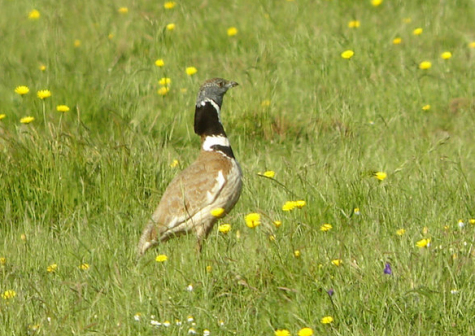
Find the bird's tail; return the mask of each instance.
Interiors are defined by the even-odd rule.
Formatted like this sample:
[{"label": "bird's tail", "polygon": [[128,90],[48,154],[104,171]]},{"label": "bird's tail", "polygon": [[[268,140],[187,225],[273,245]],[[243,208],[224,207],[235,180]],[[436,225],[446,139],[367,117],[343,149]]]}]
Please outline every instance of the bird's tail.
[{"label": "bird's tail", "polygon": [[149,222],[143,232],[139,241],[137,252],[139,256],[142,256],[148,249],[153,247],[158,244],[157,233],[157,226],[154,222]]}]

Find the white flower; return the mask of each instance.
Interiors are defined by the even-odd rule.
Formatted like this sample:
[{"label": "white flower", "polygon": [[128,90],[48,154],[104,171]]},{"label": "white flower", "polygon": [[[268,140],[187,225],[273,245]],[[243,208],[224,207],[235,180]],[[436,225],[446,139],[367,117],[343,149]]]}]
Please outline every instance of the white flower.
[{"label": "white flower", "polygon": [[164,321],[166,322],[163,322],[163,326],[168,327],[172,324],[168,321]]},{"label": "white flower", "polygon": [[197,334],[196,330],[193,328],[191,328],[188,330],[188,334],[192,334],[193,335]]},{"label": "white flower", "polygon": [[452,292],[450,293],[454,295],[459,293],[460,292],[456,289],[453,289],[449,292]]},{"label": "white flower", "polygon": [[209,336],[211,334],[209,330],[207,329],[206,328],[203,332],[203,336]]},{"label": "white flower", "polygon": [[192,292],[193,290],[193,285],[191,284],[189,284],[186,288],[187,291]]},{"label": "white flower", "polygon": [[141,317],[141,313],[136,313],[134,316],[134,320],[136,321],[140,321]]},{"label": "white flower", "polygon": [[162,325],[161,323],[155,320],[151,320],[150,322],[153,326],[157,326],[158,327]]}]

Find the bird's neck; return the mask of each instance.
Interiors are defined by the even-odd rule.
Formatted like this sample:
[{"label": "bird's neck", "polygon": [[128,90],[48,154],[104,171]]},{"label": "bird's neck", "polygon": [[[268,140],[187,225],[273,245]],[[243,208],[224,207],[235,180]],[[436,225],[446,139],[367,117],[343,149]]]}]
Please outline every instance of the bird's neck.
[{"label": "bird's neck", "polygon": [[195,113],[194,127],[195,133],[201,136],[202,150],[219,152],[224,155],[234,159],[234,155],[231,146],[220,120],[220,105],[212,100],[205,98],[197,102]]}]

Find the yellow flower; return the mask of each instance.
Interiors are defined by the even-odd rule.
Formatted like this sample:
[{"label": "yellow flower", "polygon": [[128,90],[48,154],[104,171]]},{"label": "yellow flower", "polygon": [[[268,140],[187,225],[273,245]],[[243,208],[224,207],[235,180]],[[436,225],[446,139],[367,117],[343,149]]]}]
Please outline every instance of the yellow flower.
[{"label": "yellow flower", "polygon": [[423,29],[421,28],[417,28],[413,30],[413,35],[421,35],[423,33]]},{"label": "yellow flower", "polygon": [[246,214],[245,219],[246,225],[250,228],[254,228],[260,225],[260,214],[256,213],[251,213],[247,215]]},{"label": "yellow flower", "polygon": [[112,40],[114,38],[114,34],[110,33],[108,36],[108,39]]},{"label": "yellow flower", "polygon": [[282,224],[282,222],[278,220],[274,221],[273,222],[274,226],[277,228],[281,226]]},{"label": "yellow flower", "polygon": [[4,119],[6,116],[6,114],[0,114],[0,120]]},{"label": "yellow flower", "polygon": [[306,201],[302,200],[298,200],[296,201],[295,202],[295,206],[300,209],[301,208],[302,208],[306,205]]},{"label": "yellow flower", "polygon": [[57,107],[57,111],[60,112],[66,112],[70,111],[70,108],[66,105],[58,105]]},{"label": "yellow flower", "polygon": [[356,20],[351,20],[353,21],[349,21],[348,26],[350,28],[359,28],[360,26],[360,21]]},{"label": "yellow flower", "polygon": [[379,180],[382,181],[387,178],[387,174],[384,172],[376,172],[374,176]]},{"label": "yellow flower", "polygon": [[265,100],[261,102],[261,106],[263,107],[267,107],[271,105],[271,101],[269,100]]},{"label": "yellow flower", "polygon": [[85,263],[84,263],[80,265],[79,264],[78,268],[85,271],[88,270],[89,270],[90,266],[89,264]]},{"label": "yellow flower", "polygon": [[329,316],[326,316],[322,318],[321,321],[322,324],[329,324],[333,322],[334,321],[333,317]]},{"label": "yellow flower", "polygon": [[120,7],[118,10],[119,13],[123,14],[127,14],[129,10],[128,9],[127,7]]},{"label": "yellow flower", "polygon": [[371,4],[376,7],[382,4],[383,0],[371,0]]},{"label": "yellow flower", "polygon": [[163,67],[165,64],[163,59],[158,59],[155,61],[155,65],[158,67]]},{"label": "yellow flower", "polygon": [[212,271],[212,266],[208,265],[207,267],[206,265],[206,271],[209,273],[213,272]]},{"label": "yellow flower", "polygon": [[166,29],[170,31],[174,30],[176,26],[174,23],[170,23],[166,25]]},{"label": "yellow flower", "polygon": [[19,94],[20,95],[24,95],[28,93],[29,92],[29,88],[26,86],[19,86],[15,88],[15,93]]},{"label": "yellow flower", "polygon": [[335,259],[331,261],[332,264],[336,266],[339,266],[344,262],[340,259]]},{"label": "yellow flower", "polygon": [[452,57],[452,53],[447,51],[445,53],[444,51],[441,55],[441,58],[447,60],[451,58]]},{"label": "yellow flower", "polygon": [[52,273],[54,273],[57,269],[58,265],[55,263],[50,265],[47,268],[47,272]]},{"label": "yellow flower", "polygon": [[186,70],[185,69],[187,75],[190,76],[191,76],[197,73],[197,69],[195,67],[191,66],[192,67],[187,67]]},{"label": "yellow flower", "polygon": [[312,329],[310,328],[303,328],[299,330],[298,335],[299,336],[312,336],[314,334]]},{"label": "yellow flower", "polygon": [[73,41],[75,42],[73,43],[75,48],[79,48],[81,45],[81,41],[77,39]]},{"label": "yellow flower", "polygon": [[6,264],[6,258],[4,257],[0,257],[0,265],[3,266]]},{"label": "yellow flower", "polygon": [[422,232],[423,235],[426,235],[427,234],[429,230],[427,226],[424,226],[421,232]]},{"label": "yellow flower", "polygon": [[288,201],[282,206],[282,210],[285,211],[289,211],[293,210],[296,206],[294,201]]},{"label": "yellow flower", "polygon": [[26,116],[28,117],[24,117],[20,119],[20,123],[25,124],[31,123],[31,122],[35,120],[35,118],[31,116]]},{"label": "yellow flower", "polygon": [[266,171],[263,173],[259,173],[259,174],[269,178],[274,178],[275,174],[275,172],[273,171]]},{"label": "yellow flower", "polygon": [[179,165],[179,161],[176,159],[174,159],[170,165],[171,168],[174,168],[178,166]]},{"label": "yellow flower", "polygon": [[211,215],[214,217],[220,218],[224,216],[225,212],[226,211],[222,208],[215,208],[210,211]]},{"label": "yellow flower", "polygon": [[164,77],[160,79],[158,83],[160,84],[158,85],[167,86],[171,84],[171,79],[169,78]]},{"label": "yellow flower", "polygon": [[289,331],[290,330],[284,329],[279,329],[275,331],[275,336],[289,336],[291,335]]},{"label": "yellow flower", "polygon": [[9,290],[5,291],[2,295],[2,298],[5,300],[13,299],[16,295],[16,292],[13,290]]},{"label": "yellow flower", "polygon": [[358,208],[354,208],[354,214],[356,215],[360,215],[360,209]]},{"label": "yellow flower", "polygon": [[227,29],[227,35],[229,36],[233,36],[237,35],[238,31],[239,30],[235,27],[231,27]]},{"label": "yellow flower", "polygon": [[26,238],[26,234],[21,234],[20,237],[21,240],[26,241],[27,237]]},{"label": "yellow flower", "polygon": [[46,70],[46,66],[42,64],[39,66],[39,70],[41,71],[45,71]]},{"label": "yellow flower", "polygon": [[231,225],[229,224],[221,224],[220,226],[219,224],[218,231],[224,234],[226,234],[231,231]]},{"label": "yellow flower", "polygon": [[470,47],[468,48],[475,48],[475,42],[470,42],[468,46]]},{"label": "yellow flower", "polygon": [[160,87],[162,88],[158,89],[157,93],[160,95],[164,96],[169,93],[170,88],[166,87]]},{"label": "yellow flower", "polygon": [[423,70],[430,69],[432,65],[430,61],[424,61],[419,64],[419,68]]},{"label": "yellow flower", "polygon": [[295,250],[294,253],[294,257],[299,258],[301,256],[301,252],[299,250]]},{"label": "yellow flower", "polygon": [[354,55],[354,51],[350,50],[347,50],[341,53],[341,57],[345,59],[349,59],[353,57]]},{"label": "yellow flower", "polygon": [[420,248],[424,248],[430,246],[430,241],[431,241],[428,237],[427,239],[423,239],[418,241],[416,244],[416,246]]},{"label": "yellow flower", "polygon": [[406,230],[402,228],[400,230],[399,228],[396,232],[397,235],[401,236],[405,234]]},{"label": "yellow flower", "polygon": [[401,38],[397,37],[399,38],[394,38],[392,42],[393,44],[397,45],[402,43],[402,38]]},{"label": "yellow flower", "polygon": [[471,225],[475,225],[475,219],[469,219],[469,222]]},{"label": "yellow flower", "polygon": [[176,2],[172,1],[169,1],[164,3],[164,8],[167,9],[171,9],[175,7],[176,6]]},{"label": "yellow flower", "polygon": [[276,239],[275,235],[269,235],[269,240],[271,241],[275,241]]},{"label": "yellow flower", "polygon": [[51,97],[52,94],[51,93],[49,90],[41,90],[37,92],[37,97],[41,99],[45,99]]},{"label": "yellow flower", "polygon": [[41,16],[39,11],[35,9],[30,12],[29,11],[28,18],[31,20],[35,20],[40,18],[40,16]]},{"label": "yellow flower", "polygon": [[164,262],[168,260],[168,257],[167,256],[162,254],[163,255],[157,255],[155,259],[158,262]]},{"label": "yellow flower", "polygon": [[422,110],[426,111],[430,110],[431,107],[428,103],[426,106],[425,104],[422,108]]},{"label": "yellow flower", "polygon": [[332,225],[330,224],[324,224],[320,227],[320,231],[321,231],[325,232],[330,230],[332,229]]}]

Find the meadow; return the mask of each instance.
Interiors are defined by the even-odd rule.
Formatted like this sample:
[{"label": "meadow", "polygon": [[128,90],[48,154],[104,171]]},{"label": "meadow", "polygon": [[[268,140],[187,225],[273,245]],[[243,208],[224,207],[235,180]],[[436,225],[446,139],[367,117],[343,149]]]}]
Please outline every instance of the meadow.
[{"label": "meadow", "polygon": [[[475,34],[473,26],[475,3],[469,0],[357,0],[246,0],[104,1],[1,0],[0,19],[0,237],[0,335],[402,335],[475,335],[474,245],[475,129]],[[194,104],[200,83],[215,76],[237,81],[240,85],[226,93],[221,118],[244,174],[244,189],[236,208],[217,224],[198,256],[193,236],[172,239],[137,259],[136,248],[141,232],[170,180],[197,157],[201,141],[193,132]],[[244,219],[251,213],[259,220],[249,227]]]}]

